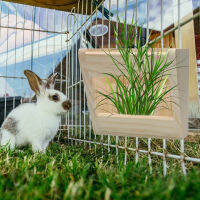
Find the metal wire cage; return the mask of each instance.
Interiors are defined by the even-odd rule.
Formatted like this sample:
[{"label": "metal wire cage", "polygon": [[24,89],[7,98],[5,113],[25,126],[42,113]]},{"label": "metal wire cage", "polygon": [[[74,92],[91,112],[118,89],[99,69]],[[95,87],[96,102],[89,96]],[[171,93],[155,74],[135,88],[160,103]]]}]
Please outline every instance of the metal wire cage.
[{"label": "metal wire cage", "polygon": [[[105,135],[98,136],[93,133],[84,85],[82,79],[80,65],[78,57],[78,50],[81,48],[116,48],[113,37],[113,25],[118,29],[119,25],[116,20],[116,15],[126,12],[128,16],[132,14],[134,8],[135,19],[139,26],[143,23],[145,28],[142,31],[142,38],[144,43],[148,40],[158,40],[157,47],[163,48],[175,45],[174,36],[176,30],[178,34],[178,47],[182,48],[181,27],[199,16],[199,12],[189,17],[184,22],[181,10],[185,7],[183,0],[172,1],[171,7],[174,13],[174,21],[169,22],[166,27],[166,8],[170,1],[160,0],[153,1],[147,0],[142,1],[138,0],[108,0],[100,2],[94,0],[90,1],[86,0],[77,2],[77,6],[69,12],[60,11],[37,7],[17,4],[11,4],[0,0],[0,43],[1,47],[0,52],[0,80],[5,81],[2,95],[4,106],[4,119],[7,114],[6,110],[8,101],[7,96],[13,96],[12,103],[14,109],[16,96],[22,96],[21,102],[31,101],[33,95],[30,91],[26,80],[23,75],[23,70],[28,68],[40,74],[43,78],[47,78],[51,73],[58,72],[60,76],[57,80],[55,88],[67,94],[71,100],[72,106],[71,110],[62,121],[59,133],[67,134],[68,141],[74,145],[80,145],[91,148],[99,146],[102,150],[102,155],[109,154],[113,156],[118,164],[119,156],[123,155],[124,162],[125,166],[129,160],[135,159],[136,163],[142,158],[147,158],[150,171],[152,173],[158,164],[158,159],[162,165],[163,175],[167,175],[167,169],[173,166],[174,163],[181,168],[182,172],[186,175],[186,169],[190,167],[196,163],[200,163],[199,138],[195,139],[191,145],[191,139],[183,140],[176,140],[124,137]],[[157,15],[155,21],[150,21],[155,18],[151,6],[156,5]],[[188,5],[192,6],[192,1],[188,1]],[[92,13],[88,14],[89,6]],[[153,31],[153,24],[157,26]],[[150,32],[152,32],[153,38],[150,37]],[[10,88],[15,87],[15,92]],[[192,152],[191,149],[197,149]],[[9,90],[10,94],[6,95]]]}]

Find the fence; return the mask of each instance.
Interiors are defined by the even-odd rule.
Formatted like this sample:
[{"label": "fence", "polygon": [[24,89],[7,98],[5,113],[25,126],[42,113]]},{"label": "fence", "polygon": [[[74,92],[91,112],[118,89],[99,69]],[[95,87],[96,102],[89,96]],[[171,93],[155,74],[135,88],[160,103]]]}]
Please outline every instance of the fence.
[{"label": "fence", "polygon": [[[91,148],[93,146],[102,148],[102,155],[107,153],[115,155],[117,163],[123,152],[125,166],[130,159],[138,162],[141,156],[147,157],[150,170],[152,173],[157,159],[162,160],[163,175],[167,175],[167,169],[174,163],[178,163],[181,167],[183,173],[186,174],[186,168],[192,164],[200,162],[199,141],[194,141],[191,146],[191,141],[186,141],[182,140],[178,141],[153,139],[122,137],[106,135],[102,136],[94,135],[88,109],[84,86],[82,80],[78,57],[78,50],[81,48],[116,48],[115,44],[113,40],[113,34],[112,23],[118,28],[119,24],[115,20],[116,14],[127,13],[127,17],[132,14],[132,8],[134,7],[135,15],[135,19],[139,26],[143,23],[145,28],[143,30],[144,41],[158,39],[157,46],[163,48],[171,46],[175,46],[174,35],[174,31],[177,31],[178,37],[178,47],[182,48],[182,34],[181,27],[195,18],[199,16],[199,12],[183,21],[183,13],[188,4],[193,12],[192,1],[185,1],[181,0],[173,1],[158,0],[154,1],[146,0],[142,1],[138,0],[131,1],[125,0],[108,0],[99,2],[86,0],[82,1],[78,0],[76,8],[72,9],[71,13],[67,12],[17,4],[10,4],[0,0],[0,43],[1,47],[0,54],[0,79],[5,81],[3,90],[3,94],[10,90],[9,96],[23,96],[22,101],[28,101],[32,97],[27,82],[22,74],[24,69],[28,68],[38,73],[44,78],[55,72],[59,72],[60,75],[57,81],[56,88],[67,93],[72,103],[72,109],[67,115],[66,123],[62,124],[60,130],[67,134],[69,142],[75,145],[82,144]],[[174,17],[166,16],[168,12],[174,12]],[[7,95],[4,95],[5,103],[5,109],[7,100]],[[15,98],[13,98],[13,108],[15,105]],[[194,1],[193,6],[199,7]],[[191,153],[191,149],[196,149],[196,151]],[[87,12],[90,6],[91,13]],[[155,16],[152,10],[157,11]],[[4,118],[6,115],[6,108],[4,114]]]}]

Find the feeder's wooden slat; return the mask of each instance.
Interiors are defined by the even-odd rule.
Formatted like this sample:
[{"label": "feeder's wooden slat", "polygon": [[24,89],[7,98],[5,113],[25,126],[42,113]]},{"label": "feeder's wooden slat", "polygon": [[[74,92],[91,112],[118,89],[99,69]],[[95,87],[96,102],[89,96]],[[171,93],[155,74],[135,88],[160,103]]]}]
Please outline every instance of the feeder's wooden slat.
[{"label": "feeder's wooden slat", "polygon": [[[41,7],[46,8],[53,9],[70,12],[83,14],[86,14],[86,9],[89,16],[91,14],[93,10],[91,10],[91,0],[85,1],[87,0],[80,0],[80,2],[77,0],[6,0],[6,1],[15,3],[24,4],[32,6]],[[82,12],[82,4],[83,6],[83,13]],[[78,7],[78,1],[79,3],[79,10]],[[103,0],[99,1],[100,2]],[[87,10],[86,8],[87,5]],[[81,2],[83,1],[83,3]],[[72,10],[73,8],[73,11]]]},{"label": "feeder's wooden slat", "polygon": [[[189,52],[185,49],[170,49],[168,53],[169,60],[175,59],[172,68],[173,68],[170,72],[171,76],[169,78],[168,83],[170,87],[176,85],[178,86],[170,94],[170,101],[168,104],[170,109],[165,109],[156,112],[155,116],[144,116],[118,115],[116,109],[111,105],[109,101],[105,102],[102,107],[97,107],[100,100],[100,96],[96,91],[108,91],[108,86],[104,76],[102,73],[109,72],[114,72],[119,73],[113,63],[110,57],[101,49],[97,49],[95,50],[80,50],[79,55],[80,65],[82,70],[82,74],[86,92],[87,99],[92,121],[93,127],[96,134],[108,134],[120,136],[154,137],[159,138],[183,138],[187,135],[188,123],[188,94],[189,72]],[[122,61],[119,51],[113,49],[111,52],[116,59]],[[163,49],[163,53],[166,53],[167,49]],[[171,102],[175,102],[180,106],[178,106]],[[159,48],[154,50],[158,52]]]},{"label": "feeder's wooden slat", "polygon": [[181,136],[182,135],[181,130],[182,132],[182,128],[181,125],[177,124],[176,120],[172,117],[152,116],[138,116],[124,115],[116,114],[112,115],[104,113],[99,113],[96,117],[96,129],[95,133],[100,134],[105,134],[107,133],[112,135],[121,136],[129,136],[146,137],[165,138],[166,136],[172,138],[177,138],[177,136]]}]

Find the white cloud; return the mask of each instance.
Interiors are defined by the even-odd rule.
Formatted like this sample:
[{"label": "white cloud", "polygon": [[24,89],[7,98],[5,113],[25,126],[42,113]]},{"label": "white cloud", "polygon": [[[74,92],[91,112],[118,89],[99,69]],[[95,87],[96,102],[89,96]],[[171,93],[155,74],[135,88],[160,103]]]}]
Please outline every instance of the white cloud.
[{"label": "white cloud", "polygon": [[[163,29],[165,29],[176,21],[177,21],[177,13],[178,9],[177,5],[177,1],[173,0],[163,0]],[[150,29],[161,30],[161,1],[159,0],[149,0],[149,27]],[[147,16],[147,0],[138,0],[138,20],[139,24],[144,23],[144,26],[146,26]],[[181,18],[192,12],[192,0],[181,0]],[[127,1],[128,5],[128,12],[127,10],[128,22],[130,23],[132,15],[132,9],[133,5],[135,8],[136,0],[130,0],[132,1]],[[126,0],[118,0],[119,6],[119,11],[120,11],[119,15],[121,19],[124,14],[125,4]],[[111,5],[111,11],[115,13],[116,13],[117,0],[111,0],[112,4]],[[109,4],[110,0],[106,0],[105,3],[105,7],[108,9]],[[112,20],[116,20],[116,16],[115,15],[112,19]]]},{"label": "white cloud", "polygon": [[[66,39],[66,37],[62,35],[58,35],[54,37],[53,37],[40,41],[34,43],[33,46],[33,58],[36,58],[52,54],[54,54],[67,49],[67,45],[65,41]],[[31,44],[23,47],[21,47],[19,48],[15,50],[15,49],[8,52],[2,53],[0,55],[0,67],[5,67],[6,65],[8,66],[13,64],[18,63],[25,61],[30,60],[32,55],[32,46]]]},{"label": "white cloud", "polygon": [[[24,30],[26,31],[13,29],[1,28],[0,33],[0,53],[4,52],[11,49],[15,48],[15,44],[17,49],[18,45],[19,46],[25,45],[33,40],[32,37],[33,32],[32,31]],[[2,18],[1,23],[2,26],[16,27],[21,28],[25,27],[30,29],[33,28],[33,22],[29,20],[25,20],[20,16],[19,15],[17,16],[13,14],[10,14],[9,16]],[[42,32],[35,31],[34,34],[34,40],[36,41],[43,38],[47,37],[47,34]],[[41,28],[36,24],[35,25],[35,29],[38,30]]]}]

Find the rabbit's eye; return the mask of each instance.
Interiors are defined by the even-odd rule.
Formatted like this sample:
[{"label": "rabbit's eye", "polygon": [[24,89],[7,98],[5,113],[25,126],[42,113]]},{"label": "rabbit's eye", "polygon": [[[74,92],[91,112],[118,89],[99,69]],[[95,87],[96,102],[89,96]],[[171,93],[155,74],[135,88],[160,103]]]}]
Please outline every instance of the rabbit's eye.
[{"label": "rabbit's eye", "polygon": [[50,95],[49,93],[49,97],[48,95],[49,100],[56,102],[57,102],[61,99],[59,99],[59,95],[58,94]]},{"label": "rabbit's eye", "polygon": [[58,99],[58,95],[53,95],[52,98],[54,101],[58,101],[59,97]]}]

